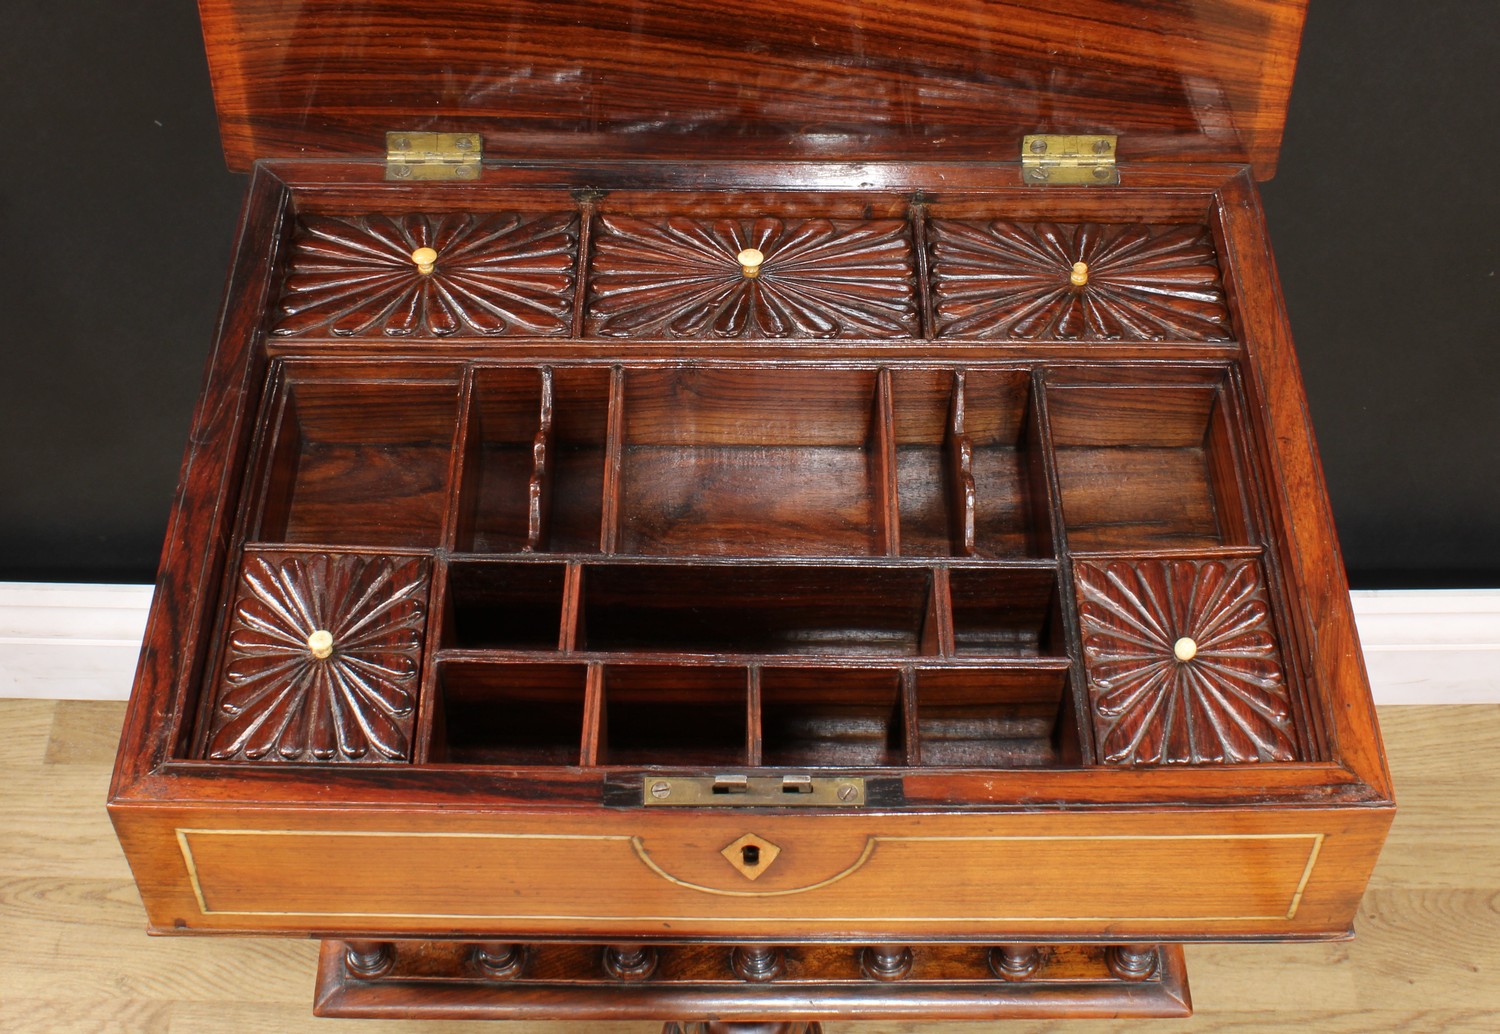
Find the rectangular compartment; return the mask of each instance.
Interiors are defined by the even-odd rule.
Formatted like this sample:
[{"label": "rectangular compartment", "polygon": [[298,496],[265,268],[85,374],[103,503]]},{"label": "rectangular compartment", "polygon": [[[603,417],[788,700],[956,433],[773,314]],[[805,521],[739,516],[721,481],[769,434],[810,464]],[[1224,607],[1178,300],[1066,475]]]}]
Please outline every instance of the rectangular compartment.
[{"label": "rectangular compartment", "polygon": [[920,763],[925,766],[1004,768],[1049,765],[1058,761],[1058,733],[1068,679],[1066,662],[1060,661],[1050,668],[996,669],[976,668],[918,669],[915,674],[917,729]]},{"label": "rectangular compartment", "polygon": [[599,368],[545,367],[480,367],[475,370],[464,464],[457,549],[476,552],[598,552],[601,546],[611,371]]},{"label": "rectangular compartment", "polygon": [[1047,568],[1003,569],[996,568],[953,568],[948,571],[955,651],[958,655],[984,655],[1004,657],[1060,656],[1066,653],[1061,630],[1055,569]]},{"label": "rectangular compartment", "polygon": [[441,663],[437,683],[437,706],[430,757],[433,762],[504,766],[572,766],[580,764],[583,740],[587,665],[578,664],[509,664],[453,661]]},{"label": "rectangular compartment", "polygon": [[538,460],[548,456],[552,428],[553,388],[550,370],[523,368],[482,368],[474,371],[465,440],[456,549],[473,552],[513,552],[537,548],[537,530],[532,508],[541,510],[546,500],[542,491],[552,487],[541,480]]},{"label": "rectangular compartment", "polygon": [[902,554],[920,556],[1034,557],[1052,553],[1043,466],[1035,449],[1029,375],[1025,370],[898,370],[893,372],[893,413]]},{"label": "rectangular compartment", "polygon": [[253,535],[263,541],[398,547],[435,546],[441,541],[459,396],[457,368],[449,368],[429,380],[344,376],[335,368],[322,370],[287,364],[275,398],[259,524]]},{"label": "rectangular compartment", "polygon": [[443,642],[445,646],[470,649],[558,649],[560,642],[566,567],[560,563],[522,562],[456,561],[449,565]]},{"label": "rectangular compartment", "polygon": [[649,650],[704,654],[815,654],[822,653],[904,655],[918,654],[927,610],[931,572],[921,568],[668,564],[586,565],[583,581],[583,649],[606,651]]},{"label": "rectangular compartment", "polygon": [[864,767],[905,765],[907,755],[906,738],[900,671],[892,669],[828,668],[765,668],[760,669],[762,763],[769,767]]},{"label": "rectangular compartment", "polygon": [[874,370],[738,369],[701,367],[629,370],[626,379],[622,468],[622,553],[701,555],[870,555],[884,552],[881,457]]},{"label": "rectangular compartment", "polygon": [[1069,547],[1075,551],[1134,549],[1186,549],[1253,544],[1229,409],[1230,386],[1218,370],[1166,382],[1137,379],[1126,371],[1071,372],[1047,387],[1048,408]]},{"label": "rectangular compartment", "polygon": [[747,668],[726,666],[605,665],[598,756],[599,765],[662,766],[744,765],[748,759],[749,697]]}]

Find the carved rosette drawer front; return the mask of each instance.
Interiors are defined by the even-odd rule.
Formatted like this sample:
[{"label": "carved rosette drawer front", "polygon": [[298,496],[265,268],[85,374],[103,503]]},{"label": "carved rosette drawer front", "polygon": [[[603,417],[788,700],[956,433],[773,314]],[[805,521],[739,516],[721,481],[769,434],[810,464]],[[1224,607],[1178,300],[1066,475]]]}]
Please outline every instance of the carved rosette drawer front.
[{"label": "carved rosette drawer front", "polygon": [[221,670],[203,754],[213,760],[337,763],[404,762],[411,758],[425,624],[429,563],[424,557],[248,550],[236,582]]},{"label": "carved rosette drawer front", "polygon": [[1283,671],[1261,564],[1251,556],[1207,556],[1160,559],[1093,557],[1074,561],[1078,607],[1092,717],[1103,762],[1134,765],[1293,761],[1298,755],[1291,694]]},{"label": "carved rosette drawer front", "polygon": [[570,334],[578,229],[577,215],[566,212],[554,214],[307,216],[300,219],[272,335],[280,337],[327,335],[338,337],[556,336]]},{"label": "carved rosette drawer front", "polygon": [[589,332],[595,336],[625,338],[903,338],[917,336],[919,323],[909,225],[903,220],[848,221],[819,218],[698,219],[683,217],[651,219],[609,215],[599,218],[595,230],[588,318]]},{"label": "carved rosette drawer front", "polygon": [[928,227],[936,328],[939,337],[1205,342],[1229,341],[1233,334],[1210,229],[1200,225],[1151,226],[1140,225],[1028,223],[934,219]]}]

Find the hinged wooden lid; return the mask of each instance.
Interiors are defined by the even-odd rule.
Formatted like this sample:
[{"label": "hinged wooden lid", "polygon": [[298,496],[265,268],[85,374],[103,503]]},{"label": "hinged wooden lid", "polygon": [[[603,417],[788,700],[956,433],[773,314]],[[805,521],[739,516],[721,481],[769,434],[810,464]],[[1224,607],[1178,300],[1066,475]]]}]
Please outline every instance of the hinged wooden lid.
[{"label": "hinged wooden lid", "polygon": [[763,0],[759,3],[691,0],[199,0],[227,160],[237,170],[263,157],[383,157],[388,130],[482,133],[486,158],[978,159],[1017,162],[1024,134],[1118,134],[1120,162],[1153,159],[1250,162],[1261,179],[1273,174],[1307,0]]}]

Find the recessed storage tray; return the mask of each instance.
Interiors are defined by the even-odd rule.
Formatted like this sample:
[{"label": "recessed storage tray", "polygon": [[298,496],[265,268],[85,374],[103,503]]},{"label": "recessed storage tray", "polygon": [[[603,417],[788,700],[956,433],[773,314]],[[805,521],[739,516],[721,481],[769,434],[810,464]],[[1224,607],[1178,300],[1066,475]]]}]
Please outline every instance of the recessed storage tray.
[{"label": "recessed storage tray", "polygon": [[545,663],[499,665],[458,661],[442,663],[439,671],[437,701],[429,761],[502,766],[572,766],[580,763],[584,730],[586,666],[581,664]]},{"label": "recessed storage tray", "polygon": [[769,767],[808,767],[815,766],[886,767],[906,765],[911,759],[900,669],[777,668],[762,668],[759,674],[762,762]]},{"label": "recessed storage tray", "polygon": [[920,652],[931,587],[931,574],[923,568],[725,564],[622,564],[589,566],[584,569],[581,648],[592,651],[658,650],[681,653],[914,655]]},{"label": "recessed storage tray", "polygon": [[384,379],[379,369],[287,364],[273,395],[258,529],[248,537],[269,541],[386,547],[433,546],[440,542],[448,498],[452,446],[459,405],[458,369],[436,379]]},{"label": "recessed storage tray", "polygon": [[1238,421],[1224,375],[1216,371],[1143,374],[1133,372],[1068,370],[1048,374],[1047,401],[1064,519],[1070,548],[1075,551],[1138,549],[1190,549],[1253,544],[1245,484],[1235,431]]},{"label": "recessed storage tray", "polygon": [[881,432],[876,370],[821,370],[678,368],[628,371],[625,383],[621,551],[646,554],[732,554],[868,555],[884,552]]},{"label": "recessed storage tray", "polygon": [[552,551],[580,552],[600,549],[611,374],[602,368],[480,367],[473,374],[466,431],[457,539],[458,548],[476,552]]}]

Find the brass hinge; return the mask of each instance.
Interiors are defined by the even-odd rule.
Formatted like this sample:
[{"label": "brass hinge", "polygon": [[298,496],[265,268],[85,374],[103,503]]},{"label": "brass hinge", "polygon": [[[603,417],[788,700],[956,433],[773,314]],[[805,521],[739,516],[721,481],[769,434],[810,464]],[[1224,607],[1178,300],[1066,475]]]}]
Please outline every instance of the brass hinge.
[{"label": "brass hinge", "polygon": [[1115,162],[1117,135],[1051,135],[1039,134],[1024,136],[1022,144],[1022,169],[1024,182],[1033,185],[1111,185],[1119,183],[1119,173]]},{"label": "brass hinge", "polygon": [[394,132],[386,133],[386,155],[385,178],[389,180],[477,180],[480,173],[483,143],[482,136],[477,133]]}]

